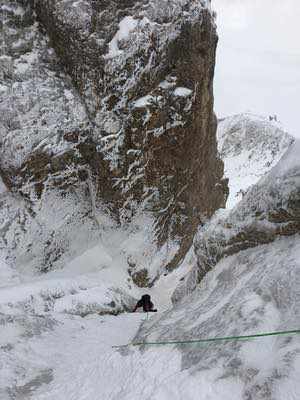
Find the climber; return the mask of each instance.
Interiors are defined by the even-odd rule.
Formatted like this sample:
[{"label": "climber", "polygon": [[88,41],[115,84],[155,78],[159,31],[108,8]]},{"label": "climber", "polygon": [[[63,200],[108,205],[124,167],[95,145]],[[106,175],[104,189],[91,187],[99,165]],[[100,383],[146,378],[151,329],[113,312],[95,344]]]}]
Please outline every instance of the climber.
[{"label": "climber", "polygon": [[157,309],[152,308],[154,307],[154,306],[152,302],[151,303],[151,299],[150,295],[146,294],[141,297],[141,298],[137,303],[133,311],[134,313],[139,307],[143,307],[143,311],[146,312],[157,312]]}]

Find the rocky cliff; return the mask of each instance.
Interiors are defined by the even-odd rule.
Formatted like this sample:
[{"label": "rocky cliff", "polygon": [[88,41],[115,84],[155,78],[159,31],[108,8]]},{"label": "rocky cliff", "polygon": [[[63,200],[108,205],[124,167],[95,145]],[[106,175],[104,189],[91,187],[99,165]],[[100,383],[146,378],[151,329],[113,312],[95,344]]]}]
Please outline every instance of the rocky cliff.
[{"label": "rocky cliff", "polygon": [[[1,157],[0,174],[8,190],[1,198],[2,246],[6,248],[15,264],[26,264],[45,271],[62,264],[66,252],[70,256],[100,239],[99,234],[109,226],[138,228],[133,222],[137,216],[146,215],[151,226],[151,242],[160,248],[171,242],[176,244],[176,250],[165,259],[165,267],[171,269],[181,261],[191,244],[198,225],[224,204],[227,183],[222,180],[224,166],[217,155],[216,134],[216,121],[213,111],[213,80],[217,37],[213,18],[207,1],[111,1],[99,2],[91,0],[12,1],[1,0],[3,18],[2,41],[4,45],[0,60],[1,78]],[[128,266],[141,271],[140,280],[147,284],[147,274],[132,256]]]},{"label": "rocky cliff", "polygon": [[207,273],[222,259],[248,249],[262,246],[288,236],[299,235],[300,231],[300,167],[299,160],[300,142],[296,141],[287,151],[277,165],[255,185],[250,188],[240,203],[231,211],[219,214],[199,232],[195,240],[195,251],[197,258],[197,262],[181,284],[174,293],[173,298],[175,302],[179,301],[188,293],[192,292]]}]

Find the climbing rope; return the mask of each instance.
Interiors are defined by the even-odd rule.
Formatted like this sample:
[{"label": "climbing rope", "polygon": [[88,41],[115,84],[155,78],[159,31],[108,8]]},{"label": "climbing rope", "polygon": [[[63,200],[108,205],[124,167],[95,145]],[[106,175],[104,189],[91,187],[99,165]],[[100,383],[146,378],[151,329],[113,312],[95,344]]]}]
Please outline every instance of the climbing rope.
[{"label": "climbing rope", "polygon": [[111,346],[114,348],[123,348],[131,346],[159,345],[170,345],[181,344],[179,345],[188,344],[205,343],[223,341],[243,340],[247,340],[257,338],[273,336],[280,336],[289,335],[300,334],[300,330],[292,330],[288,331],[270,332],[243,336],[237,336],[221,337],[202,339],[193,340],[177,341],[172,341],[150,342],[138,342],[126,344],[127,345]]}]

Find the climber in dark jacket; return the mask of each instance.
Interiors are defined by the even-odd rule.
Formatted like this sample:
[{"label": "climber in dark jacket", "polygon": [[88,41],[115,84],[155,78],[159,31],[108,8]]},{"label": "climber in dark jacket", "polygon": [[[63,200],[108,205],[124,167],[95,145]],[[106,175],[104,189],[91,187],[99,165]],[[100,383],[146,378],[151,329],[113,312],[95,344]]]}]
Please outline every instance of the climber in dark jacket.
[{"label": "climber in dark jacket", "polygon": [[151,301],[151,299],[150,295],[146,294],[141,297],[141,298],[137,303],[133,311],[134,313],[138,308],[143,307],[143,312],[157,312],[157,309],[152,308],[155,307]]}]

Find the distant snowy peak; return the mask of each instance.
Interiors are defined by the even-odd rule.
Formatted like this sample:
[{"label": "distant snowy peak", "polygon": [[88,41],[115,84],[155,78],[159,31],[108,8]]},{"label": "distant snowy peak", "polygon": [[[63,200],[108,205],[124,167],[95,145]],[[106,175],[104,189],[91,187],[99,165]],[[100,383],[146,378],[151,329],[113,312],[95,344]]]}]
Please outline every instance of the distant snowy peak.
[{"label": "distant snowy peak", "polygon": [[289,134],[285,132],[283,126],[278,122],[262,116],[248,113],[239,114],[219,120],[218,131],[218,135],[219,149],[224,157],[240,155],[243,152],[248,151],[258,155],[266,152],[270,152],[275,155],[283,149],[285,150],[294,140]]},{"label": "distant snowy peak", "polygon": [[272,168],[276,165],[289,146],[293,143],[294,138],[285,132],[281,124],[275,121],[270,121],[268,118],[247,113],[236,115],[220,120],[218,126],[218,147],[225,166],[225,175],[229,180],[230,193],[227,203],[227,208],[232,208],[242,198],[243,194],[250,186],[254,184]]}]

